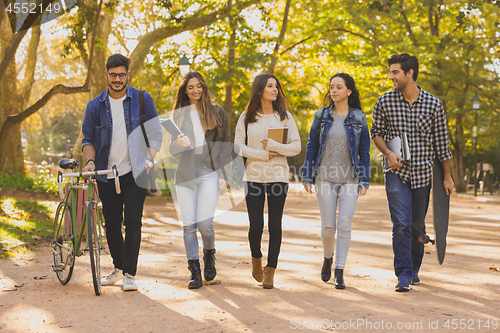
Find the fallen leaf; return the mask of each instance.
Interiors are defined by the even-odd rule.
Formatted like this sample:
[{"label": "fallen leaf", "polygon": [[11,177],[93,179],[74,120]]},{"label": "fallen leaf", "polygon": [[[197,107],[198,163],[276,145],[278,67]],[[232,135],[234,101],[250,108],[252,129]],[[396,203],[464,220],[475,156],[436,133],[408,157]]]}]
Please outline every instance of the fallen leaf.
[{"label": "fallen leaf", "polygon": [[426,250],[425,254],[430,254],[432,252],[427,252]]},{"label": "fallen leaf", "polygon": [[493,266],[489,268],[490,270],[499,271],[500,273],[500,268],[499,267],[495,267]]},{"label": "fallen leaf", "polygon": [[219,280],[215,281],[209,281],[211,282],[207,281],[204,281],[204,284],[207,285],[221,284],[221,281]]},{"label": "fallen leaf", "polygon": [[42,275],[44,276],[35,276],[34,279],[37,280],[46,279],[47,277],[47,275]]},{"label": "fallen leaf", "polygon": [[22,287],[26,284],[22,283],[21,285],[13,285],[16,287]]},{"label": "fallen leaf", "polygon": [[26,230],[26,233],[30,234],[34,231],[31,230]]},{"label": "fallen leaf", "polygon": [[36,240],[41,240],[41,237],[37,235],[33,235],[32,238]]}]

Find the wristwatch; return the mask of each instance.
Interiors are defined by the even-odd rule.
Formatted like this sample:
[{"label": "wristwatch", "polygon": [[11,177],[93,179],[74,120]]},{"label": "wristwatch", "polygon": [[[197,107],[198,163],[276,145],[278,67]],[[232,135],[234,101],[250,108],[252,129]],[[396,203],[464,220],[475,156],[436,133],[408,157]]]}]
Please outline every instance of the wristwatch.
[{"label": "wristwatch", "polygon": [[153,169],[154,164],[152,160],[148,159],[146,159],[146,166],[151,169],[152,167]]}]

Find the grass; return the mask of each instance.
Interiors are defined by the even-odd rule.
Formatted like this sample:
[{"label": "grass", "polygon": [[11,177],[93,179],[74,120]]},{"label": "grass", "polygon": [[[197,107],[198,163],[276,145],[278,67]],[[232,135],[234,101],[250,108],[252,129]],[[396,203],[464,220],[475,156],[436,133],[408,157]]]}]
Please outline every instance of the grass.
[{"label": "grass", "polygon": [[13,257],[31,252],[41,241],[52,238],[53,216],[55,207],[53,202],[34,202],[12,199],[14,198],[4,198],[0,200],[0,256],[7,257]]}]

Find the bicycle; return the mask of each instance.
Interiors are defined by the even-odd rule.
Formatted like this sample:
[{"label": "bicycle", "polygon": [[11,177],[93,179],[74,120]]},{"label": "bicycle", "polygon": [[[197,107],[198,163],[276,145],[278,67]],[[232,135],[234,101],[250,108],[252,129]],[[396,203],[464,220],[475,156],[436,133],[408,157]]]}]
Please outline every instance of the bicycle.
[{"label": "bicycle", "polygon": [[[75,262],[75,257],[84,255],[86,252],[90,253],[90,260],[94,290],[96,295],[101,295],[100,251],[104,249],[102,235],[102,218],[98,210],[99,199],[94,197],[95,180],[85,178],[91,176],[113,174],[115,179],[116,193],[121,194],[117,169],[114,165],[112,169],[87,172],[73,172],[75,168],[79,166],[79,162],[75,160],[64,159],[58,162],[62,169],[70,169],[71,173],[63,173],[59,171],[57,177],[59,194],[62,200],[58,205],[54,220],[52,248],[54,263],[53,268],[61,284],[66,285],[71,278]],[[84,213],[80,230],[77,225],[77,208],[78,190],[88,191],[88,199],[84,205]],[[71,178],[69,187],[66,193],[63,192],[62,185],[64,178]],[[86,245],[84,249],[80,249],[84,238],[85,228],[87,232],[85,239]],[[78,182],[83,176],[86,182],[82,184]]]}]

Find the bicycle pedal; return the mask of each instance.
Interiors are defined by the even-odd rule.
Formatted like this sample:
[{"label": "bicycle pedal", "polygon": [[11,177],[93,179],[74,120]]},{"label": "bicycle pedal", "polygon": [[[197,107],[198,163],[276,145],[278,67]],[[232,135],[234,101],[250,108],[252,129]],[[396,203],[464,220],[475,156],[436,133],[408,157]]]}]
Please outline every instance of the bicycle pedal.
[{"label": "bicycle pedal", "polygon": [[52,265],[52,269],[56,272],[62,272],[64,270],[64,266],[60,265]]}]

